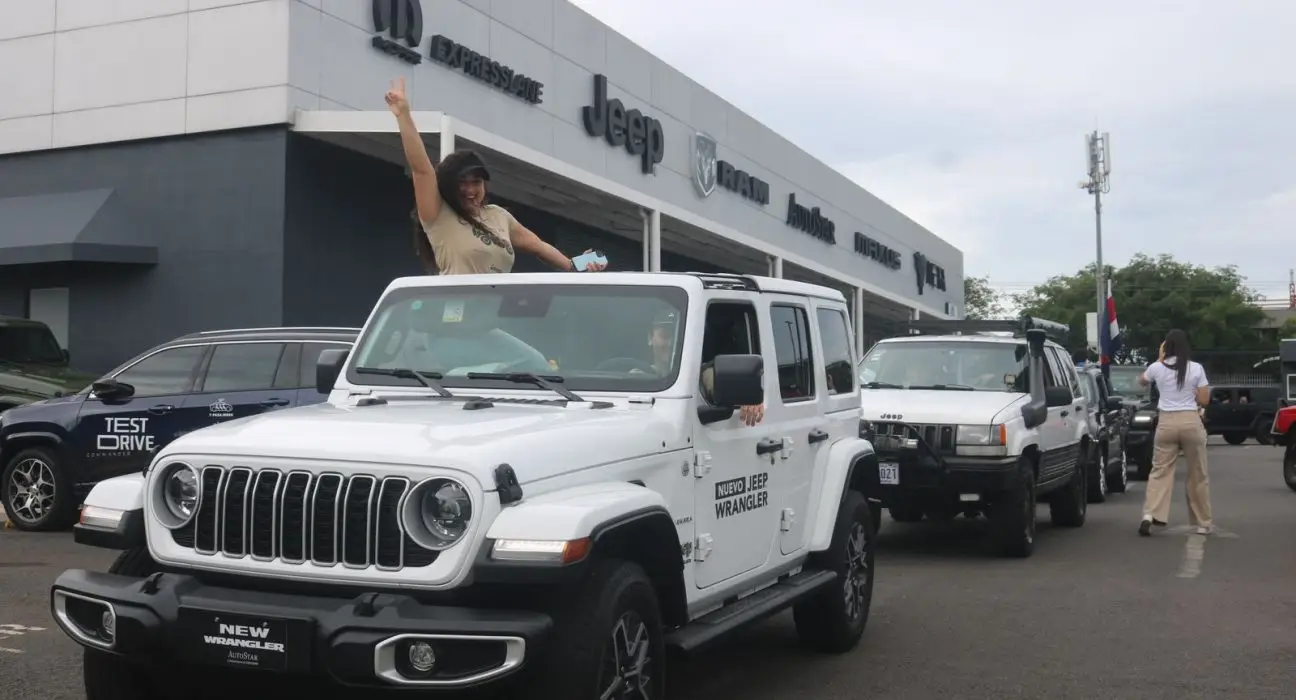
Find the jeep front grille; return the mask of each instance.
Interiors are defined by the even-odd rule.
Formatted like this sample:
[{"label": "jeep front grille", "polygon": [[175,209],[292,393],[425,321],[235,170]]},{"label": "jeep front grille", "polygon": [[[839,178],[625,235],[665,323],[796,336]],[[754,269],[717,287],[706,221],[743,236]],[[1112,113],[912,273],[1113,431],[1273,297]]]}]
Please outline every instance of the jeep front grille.
[{"label": "jeep front grille", "polygon": [[902,445],[904,439],[915,437],[914,430],[933,448],[942,453],[954,453],[956,446],[956,426],[952,425],[885,422],[874,423],[876,442],[881,443],[874,447],[895,449]]},{"label": "jeep front grille", "polygon": [[438,552],[421,548],[406,534],[398,507],[413,484],[404,477],[378,477],[363,474],[347,476],[331,472],[320,473],[209,465],[199,469],[200,493],[196,516],[188,525],[171,531],[174,543],[204,554],[330,567],[340,564],[350,568],[376,567],[385,570],[427,566],[436,560]]}]

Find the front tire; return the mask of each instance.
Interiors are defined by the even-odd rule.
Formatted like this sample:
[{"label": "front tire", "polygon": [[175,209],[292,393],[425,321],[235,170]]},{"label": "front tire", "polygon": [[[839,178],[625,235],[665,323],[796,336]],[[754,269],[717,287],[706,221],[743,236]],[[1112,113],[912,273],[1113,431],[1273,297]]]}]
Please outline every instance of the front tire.
[{"label": "front tire", "polygon": [[534,697],[592,700],[603,697],[643,700],[662,700],[665,696],[665,649],[659,605],[651,582],[642,568],[633,562],[609,559],[595,562],[583,581],[556,613],[553,639],[539,667],[539,687]]},{"label": "front tire", "polygon": [[[1074,472],[1067,486],[1057,492],[1050,500],[1050,513],[1053,524],[1062,527],[1081,527],[1085,523],[1087,511],[1087,504],[1088,464],[1082,458],[1078,458]],[[1081,455],[1085,454],[1082,447]]]},{"label": "front tire", "polygon": [[66,476],[55,452],[45,447],[34,447],[22,450],[9,460],[0,474],[0,493],[8,519],[16,529],[27,531],[44,531],[67,529],[77,517],[73,484]]},{"label": "front tire", "polygon": [[1236,446],[1241,445],[1247,440],[1248,436],[1245,432],[1229,432],[1223,434],[1223,438],[1228,444]]},{"label": "front tire", "polygon": [[1036,501],[1034,469],[1029,457],[1024,456],[1018,459],[1014,485],[1010,490],[1000,496],[991,506],[988,512],[995,550],[1002,556],[1021,558],[1030,557],[1033,552],[1036,527]]},{"label": "front tire", "polygon": [[827,653],[844,653],[856,647],[866,627],[870,610],[874,579],[874,531],[868,501],[856,491],[850,491],[840,506],[831,544],[826,551],[817,553],[810,558],[810,567],[837,572],[840,586],[828,586],[808,599],[796,604],[793,610],[795,627],[802,642],[810,648]]},{"label": "front tire", "polygon": [[[104,651],[83,649],[83,682],[87,700],[162,700],[165,696],[155,685],[156,673],[147,668],[131,664],[122,658]],[[109,573],[134,577],[146,577],[160,570],[146,548],[138,547],[122,551],[109,568]]]}]

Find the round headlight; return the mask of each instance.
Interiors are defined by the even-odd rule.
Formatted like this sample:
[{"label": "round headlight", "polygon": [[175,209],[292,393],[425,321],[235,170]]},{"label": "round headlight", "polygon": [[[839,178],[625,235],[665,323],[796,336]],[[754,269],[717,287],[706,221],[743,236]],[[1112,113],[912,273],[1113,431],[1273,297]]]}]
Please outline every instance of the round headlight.
[{"label": "round headlight", "polygon": [[179,464],[169,467],[163,478],[163,502],[172,517],[183,523],[187,523],[195,514],[197,507],[199,495],[199,479],[196,471],[187,465]]},{"label": "round headlight", "polygon": [[447,549],[461,540],[468,530],[473,514],[472,500],[466,488],[458,482],[450,479],[431,479],[416,486],[407,502],[405,524],[410,536],[422,547],[434,550]]}]

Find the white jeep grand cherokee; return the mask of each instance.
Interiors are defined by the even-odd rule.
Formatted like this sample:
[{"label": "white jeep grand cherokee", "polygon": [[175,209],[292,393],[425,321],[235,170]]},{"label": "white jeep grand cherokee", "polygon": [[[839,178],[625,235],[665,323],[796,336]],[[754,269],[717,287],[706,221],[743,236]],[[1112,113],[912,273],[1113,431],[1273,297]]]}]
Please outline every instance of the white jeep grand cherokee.
[{"label": "white jeep grand cherokee", "polygon": [[[845,301],[835,290],[785,280],[724,275],[616,273],[593,275],[553,273],[405,278],[394,281],[379,299],[352,352],[326,351],[317,370],[329,402],[244,418],[187,434],[161,450],[145,473],[104,481],[89,495],[76,531],[77,541],[124,550],[108,573],[68,570],[52,586],[51,605],[59,626],[83,647],[88,700],[157,698],[232,685],[255,690],[258,697],[341,685],[360,689],[447,690],[525,682],[531,696],[575,700],[600,697],[663,698],[666,649],[693,651],[747,624],[792,606],[798,632],[810,646],[833,653],[853,649],[867,623],[873,582],[873,523],[860,484],[878,473],[872,445],[858,437],[860,409]],[[749,426],[743,407],[764,403],[764,419]]]}]

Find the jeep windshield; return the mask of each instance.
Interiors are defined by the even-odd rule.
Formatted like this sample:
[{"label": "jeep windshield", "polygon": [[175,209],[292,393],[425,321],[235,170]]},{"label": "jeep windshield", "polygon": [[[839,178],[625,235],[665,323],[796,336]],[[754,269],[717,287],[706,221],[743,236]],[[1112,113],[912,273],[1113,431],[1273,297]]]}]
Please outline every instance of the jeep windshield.
[{"label": "jeep windshield", "polygon": [[1146,398],[1150,389],[1142,385],[1138,379],[1143,370],[1141,366],[1125,366],[1109,365],[1110,383],[1113,393],[1122,396],[1142,398]]},{"label": "jeep windshield", "polygon": [[65,359],[62,350],[53,334],[46,326],[34,323],[5,323],[0,320],[0,362],[27,364],[64,365]]},{"label": "jeep windshield", "polygon": [[880,342],[859,362],[859,379],[863,389],[894,389],[1019,392],[1024,390],[1027,366],[1025,344],[977,341],[934,340],[929,341]]},{"label": "jeep windshield", "polygon": [[425,373],[443,387],[484,388],[518,388],[517,373],[537,374],[571,391],[660,391],[674,384],[679,371],[687,294],[677,287],[626,285],[503,284],[421,287],[396,290],[383,299],[360,338],[345,375],[350,383],[361,386],[418,387],[418,383],[383,370]]}]

